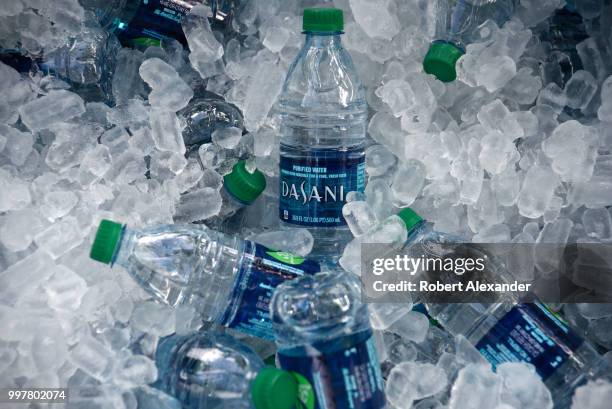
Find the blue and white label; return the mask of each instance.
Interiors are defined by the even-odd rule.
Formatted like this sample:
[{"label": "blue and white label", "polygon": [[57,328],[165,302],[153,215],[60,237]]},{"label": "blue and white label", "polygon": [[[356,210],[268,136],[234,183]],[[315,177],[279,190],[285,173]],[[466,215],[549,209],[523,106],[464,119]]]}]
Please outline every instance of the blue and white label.
[{"label": "blue and white label", "polygon": [[140,0],[140,3],[131,21],[128,22],[118,21],[115,25],[119,39],[123,42],[129,43],[136,39],[143,38],[152,38],[156,39],[173,38],[183,43],[187,43],[181,26],[181,19],[197,4],[201,4],[201,0]]},{"label": "blue and white label", "polygon": [[280,191],[279,215],[282,221],[291,224],[314,227],[338,227],[346,224],[342,214],[342,208],[346,201],[346,195],[352,191],[364,192],[365,186],[365,155],[363,149],[343,150],[313,150],[305,157],[280,156]]},{"label": "blue and white label", "polygon": [[582,343],[583,339],[571,329],[547,308],[539,302],[533,304],[519,304],[514,307],[490,329],[488,333],[476,344],[476,348],[494,367],[505,362],[526,362],[532,364],[544,381],[555,372]]},{"label": "blue and white label", "polygon": [[231,297],[232,303],[226,311],[222,321],[223,325],[246,333],[253,336],[271,340],[274,339],[273,330],[269,310],[269,305],[273,292],[277,286],[284,282],[306,274],[314,274],[320,271],[319,263],[289,253],[272,250],[262,245],[248,241],[245,241],[245,258],[236,278]]},{"label": "blue and white label", "polygon": [[314,407],[320,409],[379,409],[385,407],[385,402],[383,381],[371,331],[370,330],[328,341],[321,346],[315,345],[288,350],[280,350],[277,355],[281,368],[297,373],[305,377],[314,388],[316,401]]}]

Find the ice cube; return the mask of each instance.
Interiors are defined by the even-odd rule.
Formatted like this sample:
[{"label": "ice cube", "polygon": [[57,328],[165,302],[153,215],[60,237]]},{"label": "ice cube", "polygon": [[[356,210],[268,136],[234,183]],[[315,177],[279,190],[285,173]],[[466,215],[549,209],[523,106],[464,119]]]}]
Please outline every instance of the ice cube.
[{"label": "ice cube", "polygon": [[128,355],[123,358],[114,369],[114,379],[120,382],[124,385],[130,385],[135,386],[151,384],[157,379],[158,372],[155,362],[149,358],[143,355]]},{"label": "ice cube", "polygon": [[542,167],[536,165],[531,167],[527,172],[525,176],[518,200],[518,207],[520,215],[530,218],[537,218],[543,215],[548,205],[559,182],[558,176],[548,168]]},{"label": "ice cube", "polygon": [[567,105],[572,108],[577,109],[584,109],[591,101],[598,89],[598,85],[597,81],[590,72],[583,70],[577,70],[566,84],[564,89],[567,97]]},{"label": "ice cube", "polygon": [[389,402],[399,409],[408,409],[412,407],[413,401],[437,394],[445,389],[448,381],[446,375],[442,369],[428,363],[402,362],[393,368],[389,374],[387,381],[385,390]]},{"label": "ice cube", "polygon": [[425,166],[419,161],[411,159],[401,164],[396,171],[391,185],[391,189],[395,199],[401,202],[405,206],[410,206],[415,200],[419,194],[425,182]]},{"label": "ice cube", "polygon": [[353,13],[355,20],[366,33],[371,37],[378,37],[383,39],[390,40],[400,31],[400,25],[397,16],[390,11],[391,2],[388,0],[380,0],[376,1],[366,0],[349,0],[349,4]]},{"label": "ice cube", "polygon": [[6,303],[14,303],[29,288],[34,288],[50,276],[53,272],[50,266],[54,265],[53,261],[44,251],[37,251],[33,253],[9,266],[7,269],[0,273],[0,288],[2,288],[2,296]]},{"label": "ice cube", "polygon": [[541,90],[539,95],[537,99],[537,105],[547,105],[551,107],[556,113],[562,112],[565,107],[568,103],[568,98],[564,89],[562,89],[555,83],[550,83]]},{"label": "ice cube", "polygon": [[290,31],[283,27],[273,26],[267,29],[262,44],[273,53],[277,53],[281,51],[289,39],[290,37]]},{"label": "ice cube", "polygon": [[218,190],[207,187],[206,187],[190,192],[181,196],[180,201],[177,207],[175,217],[176,221],[189,222],[204,220],[219,214],[222,203],[222,199]]},{"label": "ice cube", "polygon": [[112,352],[105,347],[101,342],[89,335],[83,335],[79,340],[77,344],[71,349],[69,358],[72,364],[89,375],[101,381],[107,380],[110,375],[109,370],[113,357]]},{"label": "ice cube", "polygon": [[345,204],[342,209],[343,216],[353,236],[358,237],[368,232],[376,225],[377,221],[376,216],[366,201],[352,201]]},{"label": "ice cube", "polygon": [[502,88],[516,75],[517,69],[515,61],[511,58],[507,56],[494,57],[489,61],[481,62],[481,64],[477,78],[477,84],[485,87],[490,92],[494,92]]},{"label": "ice cube", "polygon": [[393,210],[389,205],[393,199],[393,195],[387,180],[383,179],[370,179],[365,190],[366,200],[369,205],[375,214],[378,220],[383,220],[393,214]]},{"label": "ice cube", "polygon": [[53,224],[35,237],[35,241],[39,248],[48,253],[52,258],[56,259],[63,255],[83,242],[83,237],[82,232],[77,221],[74,217],[67,217]]},{"label": "ice cube", "polygon": [[0,217],[0,242],[7,250],[15,252],[24,250],[28,248],[36,235],[40,233],[46,226],[38,213],[32,209],[25,209],[12,212]]},{"label": "ice cube", "polygon": [[4,153],[14,165],[19,166],[23,165],[31,152],[34,142],[34,136],[29,132],[22,132],[12,127],[0,124],[0,139],[5,140]]},{"label": "ice cube", "polygon": [[47,301],[50,307],[56,310],[66,312],[75,311],[79,308],[81,301],[87,290],[87,285],[84,279],[69,268],[62,265],[58,265],[53,269],[53,273],[49,280],[45,286],[45,290],[47,297]]},{"label": "ice cube", "polygon": [[243,107],[243,112],[246,127],[251,131],[255,131],[262,125],[274,103],[280,93],[285,76],[285,72],[273,62],[265,62],[260,65],[251,79],[245,97]]},{"label": "ice cube", "polygon": [[174,152],[178,154],[185,154],[185,147],[180,124],[176,115],[168,110],[152,110],[149,118],[152,131],[152,136],[156,147],[160,150]]},{"label": "ice cube", "polygon": [[175,314],[171,307],[161,304],[149,301],[140,304],[135,307],[131,319],[131,323],[135,329],[157,336],[164,336],[172,334],[175,329]]},{"label": "ice cube", "polygon": [[414,106],[416,102],[415,100],[416,96],[412,88],[409,83],[403,80],[391,80],[376,90],[376,94],[384,103],[388,105],[391,112],[395,117],[401,117],[406,111]]},{"label": "ice cube", "polygon": [[610,403],[612,400],[612,383],[602,379],[599,380],[591,381],[577,388],[573,397],[571,409],[604,409],[608,408]]},{"label": "ice cube", "polygon": [[38,131],[49,127],[49,125],[59,122],[66,121],[85,112],[85,108],[84,101],[77,94],[64,90],[52,90],[46,95],[31,101],[20,107],[18,111],[24,124],[32,131]]},{"label": "ice cube", "polygon": [[502,402],[514,408],[537,409],[553,409],[553,403],[551,393],[536,372],[534,367],[530,364],[519,362],[505,362],[496,367],[496,373],[503,378]]},{"label": "ice cube", "polygon": [[392,324],[389,330],[405,339],[419,343],[426,339],[429,326],[429,320],[426,315],[415,311],[409,311]]},{"label": "ice cube", "polygon": [[415,345],[412,341],[405,340],[394,336],[393,338],[385,337],[385,341],[384,348],[390,362],[397,364],[404,362],[415,361],[417,358],[419,353]]},{"label": "ice cube", "polygon": [[568,182],[583,182],[587,181],[592,177],[599,144],[599,138],[596,132],[592,128],[584,126],[577,121],[573,120],[562,123],[554,130],[550,138],[546,139],[542,144],[543,151],[549,157],[553,159],[552,168],[556,173],[560,175],[561,180]]},{"label": "ice cube", "polygon": [[571,220],[564,218],[560,218],[553,222],[546,224],[540,233],[536,241],[535,253],[536,257],[536,266],[541,273],[548,274],[557,271],[569,237],[574,224]]},{"label": "ice cube", "polygon": [[222,127],[217,129],[213,131],[212,136],[212,142],[225,149],[233,149],[239,144],[242,137],[242,131],[240,128],[232,127]]},{"label": "ice cube", "polygon": [[261,233],[255,236],[254,239],[257,242],[273,249],[283,251],[301,256],[307,256],[311,251],[314,244],[314,239],[311,233],[306,229],[293,229],[291,235],[287,235],[287,232],[282,230],[276,231],[272,231]]},{"label": "ice cube", "polygon": [[508,82],[504,88],[503,93],[521,105],[532,104],[538,96],[538,93],[542,87],[542,79],[538,76],[533,76],[530,68],[525,67],[520,69],[515,77]]},{"label": "ice cube", "polygon": [[197,6],[192,8],[190,13],[182,19],[182,27],[188,42],[190,53],[189,58],[192,65],[200,74],[203,78],[207,78],[208,74],[205,70],[207,65],[218,60],[222,57],[224,52],[223,47],[216,38],[210,26],[207,16],[209,12],[205,6]]},{"label": "ice cube", "polygon": [[374,177],[383,175],[389,171],[394,165],[396,161],[395,155],[388,150],[384,145],[373,145],[366,149],[366,171],[370,177]]},{"label": "ice cube", "polygon": [[369,309],[372,326],[374,329],[383,330],[388,328],[412,309],[412,303],[372,303],[368,305]]},{"label": "ice cube", "polygon": [[597,209],[586,209],[581,218],[585,234],[589,237],[600,239],[607,239],[612,238],[612,218],[609,212],[604,208],[599,208]]},{"label": "ice cube", "polygon": [[456,380],[451,389],[451,396],[449,402],[449,409],[479,409],[484,407],[495,408],[499,405],[502,391],[502,381],[501,377],[492,372],[490,366],[474,364],[470,364],[460,370]]},{"label": "ice cube", "polygon": [[612,74],[605,81],[602,85],[601,94],[601,99],[602,103],[598,110],[598,118],[602,121],[608,122],[612,122]]},{"label": "ice cube", "polygon": [[53,191],[48,193],[43,197],[40,209],[42,214],[51,222],[68,214],[72,208],[76,205],[79,199],[77,195],[70,191]]},{"label": "ice cube", "polygon": [[153,89],[148,98],[152,106],[176,112],[185,107],[193,96],[193,90],[181,78],[172,66],[159,58],[151,58],[143,62],[139,68],[139,72],[144,81]]}]

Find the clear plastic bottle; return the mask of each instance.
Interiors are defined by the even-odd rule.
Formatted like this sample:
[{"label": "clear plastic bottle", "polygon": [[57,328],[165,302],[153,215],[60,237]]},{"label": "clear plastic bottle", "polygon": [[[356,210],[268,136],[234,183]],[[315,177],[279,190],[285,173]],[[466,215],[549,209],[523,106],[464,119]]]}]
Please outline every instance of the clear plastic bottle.
[{"label": "clear plastic bottle", "polygon": [[273,290],[278,284],[302,275],[310,275],[320,270],[316,262],[286,253],[275,251],[253,242],[225,235],[200,225],[164,225],[138,230],[104,219],[100,224],[90,254],[91,259],[112,265],[117,264],[125,268],[136,281],[157,300],[173,306],[184,304],[192,305],[200,314],[204,321],[215,322],[257,337],[273,340],[273,333],[269,315],[269,303]]},{"label": "clear plastic bottle", "polygon": [[259,197],[266,187],[266,179],[264,174],[256,168],[252,172],[247,169],[247,160],[241,160],[234,165],[231,173],[224,176],[223,181],[223,186],[221,190],[221,195],[223,204],[219,215],[201,222],[214,229],[225,231],[225,222],[241,210],[250,205]]},{"label": "clear plastic bottle", "polygon": [[101,101],[109,103],[113,103],[112,88],[112,79],[116,64],[116,55],[121,46],[116,37],[97,26],[87,24],[82,31],[67,44],[48,53],[39,55],[29,55],[26,50],[0,50],[0,59],[20,72],[35,72],[40,71],[54,76],[70,84],[73,91],[79,94],[88,101]]},{"label": "clear plastic bottle", "polygon": [[442,0],[437,2],[435,39],[431,44],[423,63],[424,71],[435,76],[441,81],[450,82],[456,79],[455,63],[465,52],[465,48],[469,43],[475,28],[487,20],[492,20],[500,27],[511,18],[520,0]]},{"label": "clear plastic bottle", "polygon": [[351,274],[336,272],[328,272],[300,278],[280,285],[275,292],[271,304],[271,311],[278,349],[277,358],[281,368],[303,375],[315,389],[316,403],[315,408],[323,409],[332,408],[377,409],[385,406],[384,387],[366,305],[361,302],[359,278]]},{"label": "clear plastic bottle", "polygon": [[188,106],[179,111],[177,114],[184,119],[186,125],[182,132],[184,141],[189,150],[197,149],[200,145],[210,142],[212,133],[216,128],[229,127],[243,128],[243,116],[239,109],[233,105],[225,101],[222,97],[211,92],[200,89],[195,89],[193,97]]},{"label": "clear plastic bottle", "polygon": [[78,0],[86,9],[94,11],[102,26],[117,35],[124,44],[129,45],[146,44],[148,39],[174,38],[186,45],[186,40],[181,27],[181,19],[195,6],[201,4],[210,6],[212,13],[211,18],[218,23],[227,24],[235,6],[236,0]]},{"label": "clear plastic bottle", "polygon": [[349,191],[365,191],[365,157],[364,146],[366,134],[367,106],[363,90],[349,54],[342,46],[343,15],[340,9],[313,9],[304,10],[303,27],[306,37],[305,44],[289,69],[278,104],[281,119],[280,158],[280,196],[279,217],[286,227],[308,227],[315,238],[314,255],[322,258],[339,256],[341,247],[352,238],[342,214],[342,207]]},{"label": "clear plastic bottle", "polygon": [[259,356],[247,346],[227,335],[210,332],[200,332],[188,335],[173,335],[161,339],[157,347],[155,359],[159,375],[159,379],[155,386],[178,399],[184,409],[193,409],[230,407],[234,409],[293,409],[299,406],[298,393],[304,390],[304,383],[290,373],[270,366],[266,366]]},{"label": "clear plastic bottle", "polygon": [[[428,312],[446,330],[452,334],[465,336],[494,367],[500,363],[521,361],[531,363],[551,391],[555,402],[560,407],[568,406],[574,389],[586,380],[611,370],[590,342],[584,339],[561,318],[553,313],[542,303],[520,303],[508,295],[498,303],[489,304],[477,303],[453,304],[426,303]],[[409,233],[406,246],[418,246],[429,243],[450,243],[458,238],[433,230],[432,226],[407,207],[398,214],[406,223]]]}]

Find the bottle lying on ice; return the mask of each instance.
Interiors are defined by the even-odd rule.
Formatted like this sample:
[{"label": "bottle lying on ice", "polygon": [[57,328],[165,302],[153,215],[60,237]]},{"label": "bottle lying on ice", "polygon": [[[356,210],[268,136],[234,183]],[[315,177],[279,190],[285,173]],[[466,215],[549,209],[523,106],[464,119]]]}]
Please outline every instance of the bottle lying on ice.
[{"label": "bottle lying on ice", "polygon": [[[504,362],[526,362],[532,364],[552,393],[556,407],[569,407],[574,389],[588,380],[602,375],[606,373],[610,374],[612,370],[593,345],[569,326],[565,320],[553,312],[541,302],[521,303],[510,295],[505,295],[496,303],[426,303],[427,312],[445,329],[452,334],[465,336],[494,367]],[[442,244],[460,240],[455,236],[435,231],[431,223],[424,220],[410,208],[406,208],[398,214],[406,224],[408,231],[406,246],[412,246],[414,254],[421,254],[420,246],[431,248],[432,243]],[[504,270],[499,264],[494,270],[503,274]]]},{"label": "bottle lying on ice", "polygon": [[465,48],[470,42],[471,37],[477,27],[487,20],[492,20],[500,27],[511,18],[520,0],[442,0],[437,2],[435,39],[431,44],[423,63],[424,71],[437,77],[440,81],[447,82],[455,81],[457,75],[455,67],[456,62],[465,52]]},{"label": "bottle lying on ice", "polygon": [[210,20],[214,24],[227,25],[230,20],[238,1],[234,0],[78,0],[83,7],[94,12],[102,27],[116,34],[124,45],[136,45],[146,43],[148,39],[160,40],[166,38],[173,38],[186,45],[186,40],[181,25],[182,18],[191,11],[194,6],[201,5],[209,6],[211,10]]},{"label": "bottle lying on ice", "polygon": [[180,400],[183,409],[194,409],[228,407],[235,409],[290,409],[306,407],[308,401],[313,399],[312,389],[306,380],[299,375],[270,366],[266,366],[259,356],[247,346],[227,335],[214,332],[200,332],[187,335],[172,335],[161,339],[157,347],[155,359],[160,379],[153,385]]},{"label": "bottle lying on ice", "polygon": [[269,304],[272,293],[278,284],[300,276],[313,274],[319,271],[318,263],[288,253],[276,251],[256,243],[223,234],[199,225],[161,225],[138,230],[104,219],[100,224],[90,254],[91,259],[112,265],[117,264],[126,269],[137,282],[157,300],[173,306],[184,304],[192,305],[201,315],[203,320],[220,324],[260,338],[273,339],[273,333],[269,315]]}]

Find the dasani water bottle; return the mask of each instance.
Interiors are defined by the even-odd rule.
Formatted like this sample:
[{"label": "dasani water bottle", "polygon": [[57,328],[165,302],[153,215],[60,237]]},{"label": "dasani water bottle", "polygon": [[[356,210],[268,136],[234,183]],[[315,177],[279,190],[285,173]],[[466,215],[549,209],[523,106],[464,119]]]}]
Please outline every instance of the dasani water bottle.
[{"label": "dasani water bottle", "polygon": [[275,251],[259,244],[220,233],[199,225],[162,225],[140,230],[132,229],[115,222],[104,220],[100,223],[90,254],[92,259],[112,265],[117,264],[125,268],[138,283],[157,300],[173,306],[184,304],[192,305],[205,321],[218,323],[244,332],[250,335],[267,339],[273,339],[272,327],[269,316],[269,302],[273,291],[277,285],[287,280],[319,271],[319,263],[286,253]]},{"label": "dasani water bottle", "polygon": [[286,227],[308,227],[315,238],[314,256],[333,258],[340,254],[341,246],[350,240],[351,236],[341,212],[348,192],[365,190],[365,158],[364,147],[366,132],[367,107],[362,87],[349,54],[342,46],[343,15],[340,9],[325,8],[321,9],[305,9],[303,19],[303,28],[306,35],[304,46],[290,67],[278,104],[281,119],[280,156],[280,196],[279,217]]}]

